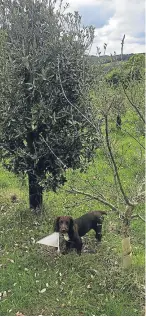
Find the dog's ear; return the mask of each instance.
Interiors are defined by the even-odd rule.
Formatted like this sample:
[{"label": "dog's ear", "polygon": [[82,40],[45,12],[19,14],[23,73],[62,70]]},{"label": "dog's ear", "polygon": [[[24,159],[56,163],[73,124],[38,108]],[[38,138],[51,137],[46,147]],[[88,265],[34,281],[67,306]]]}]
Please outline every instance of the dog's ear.
[{"label": "dog's ear", "polygon": [[73,232],[74,230],[74,222],[72,217],[69,217],[70,222],[69,225],[69,232]]},{"label": "dog's ear", "polygon": [[55,232],[59,232],[59,221],[60,217],[57,217],[54,224],[54,230]]}]

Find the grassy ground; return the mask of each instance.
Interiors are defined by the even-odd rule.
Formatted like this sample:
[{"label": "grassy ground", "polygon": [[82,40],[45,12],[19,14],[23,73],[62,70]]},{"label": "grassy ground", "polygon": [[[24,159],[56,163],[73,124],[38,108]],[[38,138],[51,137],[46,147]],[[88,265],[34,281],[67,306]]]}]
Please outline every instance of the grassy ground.
[{"label": "grassy ground", "polygon": [[[0,251],[1,255],[0,266],[0,290],[1,294],[0,311],[0,315],[15,315],[18,311],[28,315],[135,315],[144,315],[144,226],[141,220],[135,220],[132,225],[133,263],[133,267],[125,272],[122,268],[121,257],[121,236],[119,233],[119,221],[110,213],[105,220],[103,230],[103,240],[101,246],[96,246],[93,233],[89,234],[85,241],[89,251],[95,250],[96,253],[83,253],[80,258],[75,253],[64,256],[58,256],[52,249],[48,250],[35,244],[35,241],[51,232],[55,215],[62,214],[62,210],[63,200],[70,201],[69,214],[79,214],[78,209],[81,208],[81,200],[77,207],[74,206],[74,198],[62,193],[58,194],[56,200],[54,194],[50,194],[50,198],[46,202],[47,207],[43,216],[32,216],[27,208],[27,193],[25,188],[20,190],[19,182],[10,173],[5,173],[1,170],[2,180],[4,175],[5,179],[1,193],[1,216],[0,228],[1,238]],[[10,198],[14,192],[18,198],[18,202],[12,204]],[[85,210],[89,210],[82,200],[82,202]]]},{"label": "grassy ground", "polygon": [[[58,190],[57,194],[51,193],[45,193],[44,197],[45,209],[41,216],[31,214],[28,208],[27,184],[22,185],[20,179],[0,167],[0,290],[0,315],[14,315],[18,312],[28,315],[119,315],[144,315],[144,224],[140,219],[132,221],[131,228],[131,239],[133,251],[133,267],[124,271],[122,267],[120,220],[113,212],[109,212],[104,221],[103,230],[103,239],[101,245],[96,245],[93,232],[89,233],[84,239],[85,250],[80,257],[73,253],[66,255],[57,255],[55,251],[35,244],[36,241],[52,232],[54,219],[57,215],[68,214],[76,217],[92,209],[105,208],[96,201],[86,199],[80,195],[71,195],[64,190],[71,184],[82,188],[83,183],[87,185],[85,189],[89,190],[89,186],[92,182],[93,189],[109,185],[109,197],[114,196],[110,188],[112,188],[110,169],[105,163],[103,154],[99,152],[96,162],[92,164],[86,174],[81,174],[77,171],[73,173],[69,172],[68,177],[69,181],[63,189]],[[124,167],[121,172],[121,177],[125,181],[124,185],[126,189],[131,188],[130,194],[134,189],[134,185],[130,187],[130,180],[135,178],[139,152],[136,149],[137,145],[133,142],[134,152],[131,148],[130,140],[117,136],[122,144],[122,148],[129,144],[129,156],[122,163]],[[143,217],[144,211],[144,206],[140,205],[137,210]],[[18,198],[12,203],[13,194]],[[118,160],[122,154],[120,151],[116,159]],[[132,169],[128,168],[131,161]],[[141,171],[138,177],[143,173],[140,166]]]}]

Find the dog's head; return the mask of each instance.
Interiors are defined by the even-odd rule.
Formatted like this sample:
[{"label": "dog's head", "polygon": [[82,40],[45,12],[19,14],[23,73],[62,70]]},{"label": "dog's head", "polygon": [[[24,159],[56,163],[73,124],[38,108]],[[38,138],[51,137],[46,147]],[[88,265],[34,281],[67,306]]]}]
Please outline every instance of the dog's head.
[{"label": "dog's head", "polygon": [[54,231],[59,232],[64,234],[67,233],[69,234],[70,233],[73,231],[73,224],[74,226],[73,218],[69,216],[60,216],[59,218],[58,216],[55,222]]}]

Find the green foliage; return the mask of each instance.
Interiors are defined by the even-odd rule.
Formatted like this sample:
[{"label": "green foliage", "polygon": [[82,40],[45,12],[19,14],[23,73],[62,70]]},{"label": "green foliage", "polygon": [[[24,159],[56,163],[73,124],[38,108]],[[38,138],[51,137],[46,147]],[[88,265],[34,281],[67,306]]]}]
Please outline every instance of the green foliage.
[{"label": "green foliage", "polygon": [[111,84],[111,85],[118,86],[121,82],[124,83],[125,87],[127,87],[130,81],[131,82],[133,80],[139,81],[144,78],[145,64],[145,55],[143,54],[136,54],[132,56],[131,56],[128,61],[124,62],[125,63],[118,65],[120,66],[119,68],[117,64],[117,67],[111,70],[106,74],[106,78],[107,82]]},{"label": "green foliage", "polygon": [[121,78],[121,73],[119,69],[113,68],[115,69],[113,69],[109,72],[107,73],[106,77],[106,81],[111,84],[115,86],[119,85]]},{"label": "green foliage", "polygon": [[128,81],[134,80],[139,81],[144,79],[145,65],[145,54],[135,54],[134,56],[130,57],[130,58],[124,65],[123,69],[125,73],[124,79],[126,79]]},{"label": "green foliage", "polygon": [[126,69],[126,65],[128,68],[132,67],[137,70],[137,69],[141,70],[139,69],[144,69],[145,65],[145,54],[134,54],[134,55],[130,57],[128,61],[126,62],[125,67]]}]

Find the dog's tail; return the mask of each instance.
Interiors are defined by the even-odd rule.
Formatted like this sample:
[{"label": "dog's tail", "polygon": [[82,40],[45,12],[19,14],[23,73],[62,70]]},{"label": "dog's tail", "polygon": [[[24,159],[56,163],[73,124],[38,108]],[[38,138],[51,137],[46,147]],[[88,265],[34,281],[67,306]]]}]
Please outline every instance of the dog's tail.
[{"label": "dog's tail", "polygon": [[107,212],[102,210],[100,210],[92,212],[97,216],[99,217],[105,215],[107,215]]}]

